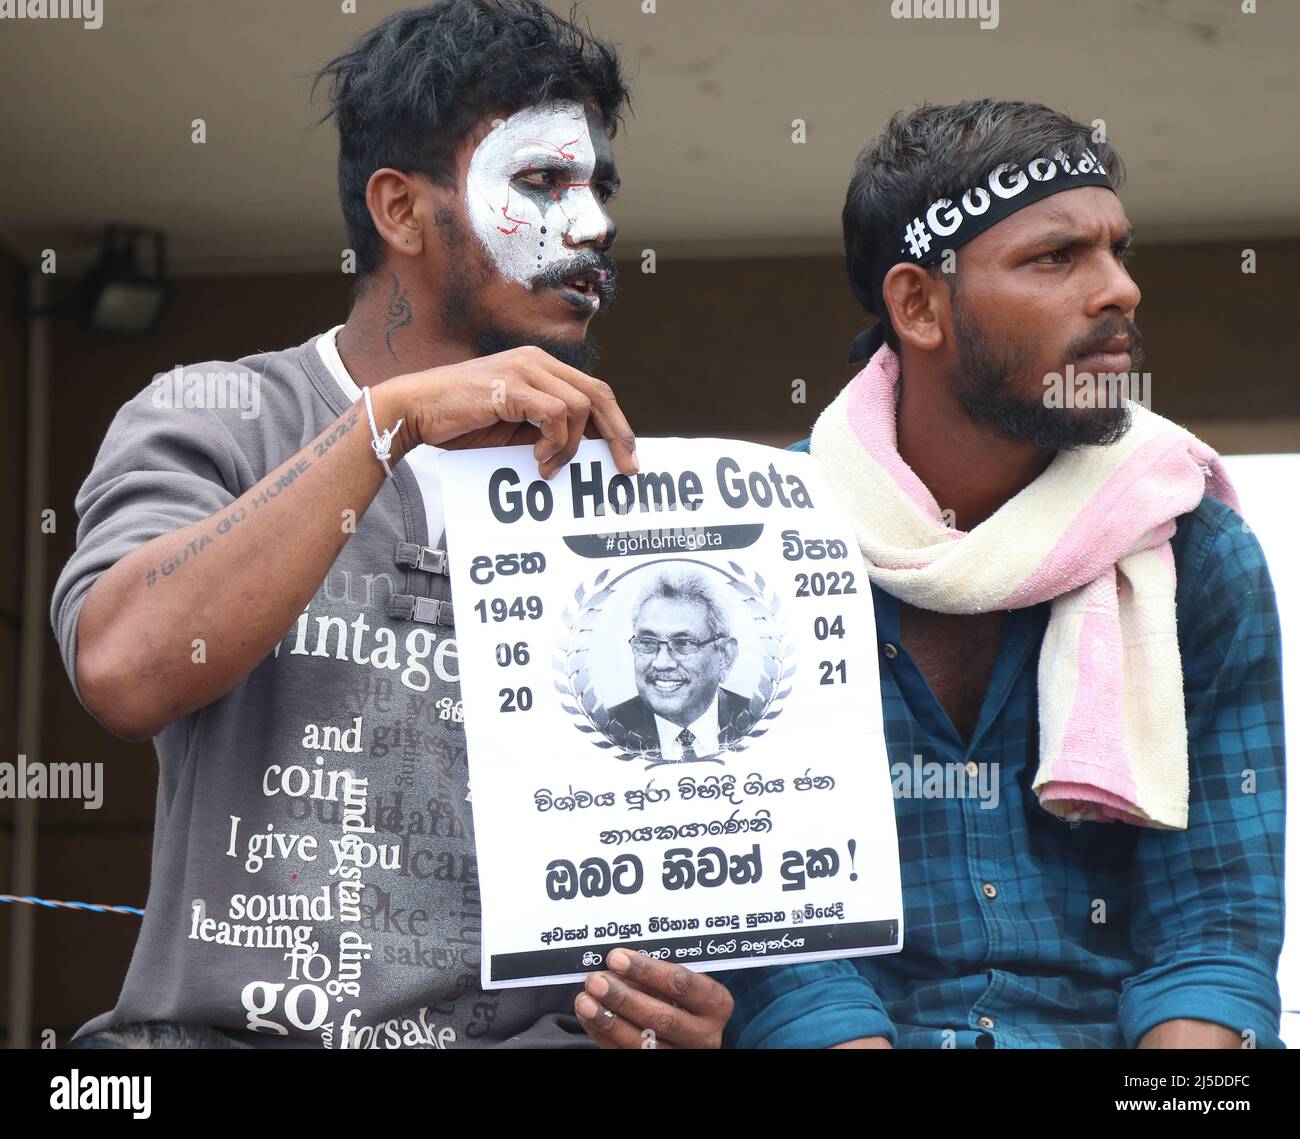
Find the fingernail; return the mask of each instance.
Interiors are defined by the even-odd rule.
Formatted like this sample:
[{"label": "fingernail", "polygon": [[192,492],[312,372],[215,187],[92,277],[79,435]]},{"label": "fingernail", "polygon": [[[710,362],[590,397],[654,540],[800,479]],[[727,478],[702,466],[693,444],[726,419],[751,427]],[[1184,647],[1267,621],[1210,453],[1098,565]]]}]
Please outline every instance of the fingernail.
[{"label": "fingernail", "polygon": [[607,963],[613,971],[620,972],[624,971],[630,966],[630,957],[626,951],[621,949],[616,949],[610,953],[607,959]]},{"label": "fingernail", "polygon": [[601,974],[594,974],[589,977],[586,984],[587,989],[595,998],[603,998],[609,990],[609,983],[607,978]]},{"label": "fingernail", "polygon": [[631,454],[631,461],[635,469],[639,471],[640,467],[639,460],[636,450],[634,449]]},{"label": "fingernail", "polygon": [[579,1016],[589,1019],[595,1017],[599,1010],[599,1005],[590,997],[583,993],[577,998],[576,1007]]}]

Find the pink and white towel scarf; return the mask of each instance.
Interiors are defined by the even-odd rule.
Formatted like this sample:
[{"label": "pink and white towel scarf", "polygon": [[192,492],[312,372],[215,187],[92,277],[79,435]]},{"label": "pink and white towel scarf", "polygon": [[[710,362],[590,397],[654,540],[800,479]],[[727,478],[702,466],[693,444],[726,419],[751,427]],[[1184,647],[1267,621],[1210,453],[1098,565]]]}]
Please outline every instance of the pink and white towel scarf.
[{"label": "pink and white towel scarf", "polygon": [[1118,443],[1059,452],[1042,475],[968,533],[945,526],[933,495],[899,456],[895,427],[899,358],[885,345],[822,413],[811,435],[811,451],[853,522],[871,579],[892,595],[921,609],[954,614],[975,614],[1052,602],[1038,669],[1040,762],[1033,786],[1043,807],[1065,820],[1125,821],[1162,829],[1187,828],[1189,774],[1181,663],[1175,617],[1175,565],[1170,544],[1177,516],[1193,510],[1207,492],[1240,514],[1240,505],[1215,452],[1183,428],[1133,403],[1131,428]]}]

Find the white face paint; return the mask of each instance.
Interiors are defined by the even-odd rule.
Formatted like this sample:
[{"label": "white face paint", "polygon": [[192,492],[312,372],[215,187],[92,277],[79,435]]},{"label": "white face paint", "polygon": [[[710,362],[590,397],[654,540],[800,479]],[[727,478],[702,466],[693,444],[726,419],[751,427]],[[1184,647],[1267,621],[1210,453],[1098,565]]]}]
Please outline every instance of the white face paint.
[{"label": "white face paint", "polygon": [[474,150],[467,174],[467,209],[474,232],[502,275],[521,284],[530,284],[540,273],[575,259],[573,246],[602,238],[613,226],[603,207],[600,189],[592,185],[598,153],[609,155],[608,141],[602,130],[593,140],[592,114],[579,102],[556,102],[525,108],[499,123]]}]

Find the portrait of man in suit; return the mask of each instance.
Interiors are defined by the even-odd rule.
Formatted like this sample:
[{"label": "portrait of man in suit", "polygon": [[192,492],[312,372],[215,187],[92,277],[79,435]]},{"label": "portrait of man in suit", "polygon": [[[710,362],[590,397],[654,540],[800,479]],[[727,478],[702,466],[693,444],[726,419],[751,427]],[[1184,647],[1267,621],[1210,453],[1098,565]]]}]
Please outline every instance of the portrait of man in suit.
[{"label": "portrait of man in suit", "polygon": [[736,661],[739,645],[730,628],[727,613],[704,576],[692,570],[663,572],[641,595],[633,609],[630,643],[638,695],[612,708],[606,734],[622,747],[666,763],[710,760],[744,736],[752,725],[749,699],[721,686]]}]

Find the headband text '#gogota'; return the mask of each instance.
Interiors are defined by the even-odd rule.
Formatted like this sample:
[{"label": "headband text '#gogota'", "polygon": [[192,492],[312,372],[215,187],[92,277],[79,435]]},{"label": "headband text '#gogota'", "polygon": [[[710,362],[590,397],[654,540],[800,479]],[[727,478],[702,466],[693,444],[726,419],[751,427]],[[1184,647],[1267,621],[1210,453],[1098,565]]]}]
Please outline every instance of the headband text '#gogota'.
[{"label": "headband text '#gogota'", "polygon": [[957,249],[1012,214],[1056,193],[1085,186],[1101,186],[1115,191],[1105,167],[1091,150],[1085,148],[1074,162],[1061,150],[1029,162],[1024,168],[1005,162],[989,172],[982,182],[961,193],[955,202],[947,197],[937,199],[908,222],[897,241],[882,242],[871,267],[869,312],[880,317],[880,322],[855,338],[849,359],[852,364],[870,356],[883,344],[883,325],[887,311],[883,298],[883,280],[896,263],[910,262],[925,267],[937,262],[946,252]]}]

